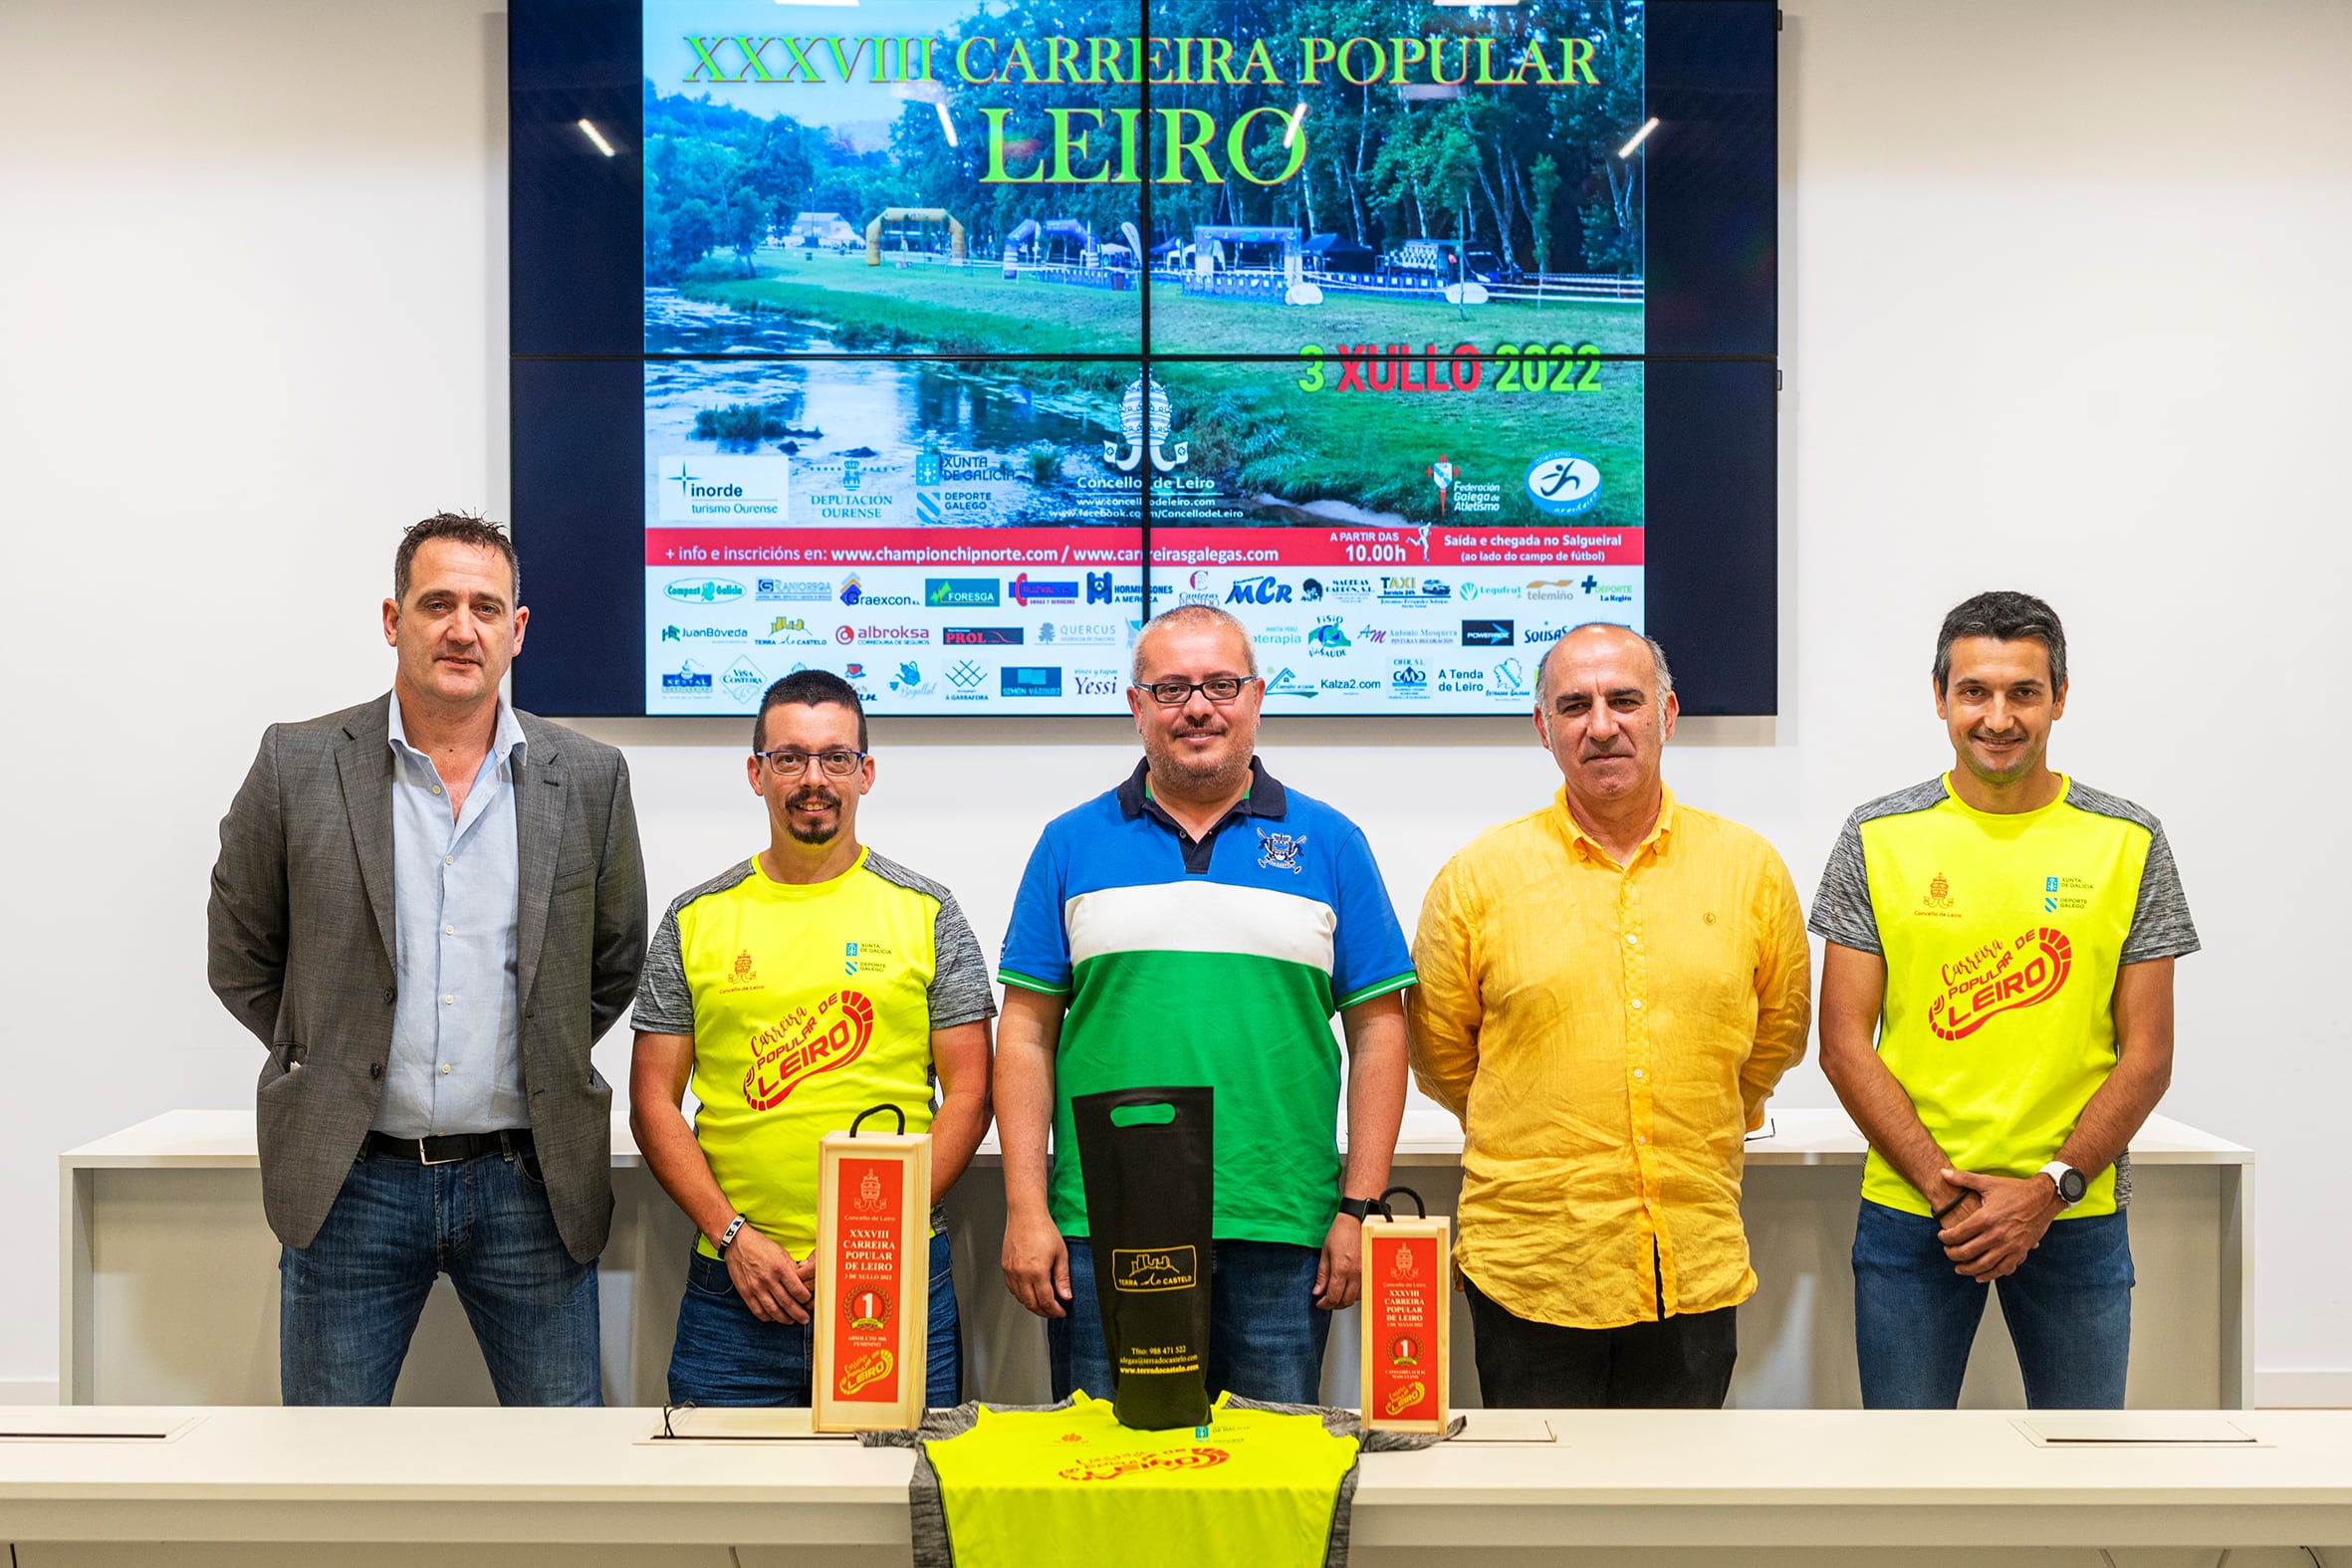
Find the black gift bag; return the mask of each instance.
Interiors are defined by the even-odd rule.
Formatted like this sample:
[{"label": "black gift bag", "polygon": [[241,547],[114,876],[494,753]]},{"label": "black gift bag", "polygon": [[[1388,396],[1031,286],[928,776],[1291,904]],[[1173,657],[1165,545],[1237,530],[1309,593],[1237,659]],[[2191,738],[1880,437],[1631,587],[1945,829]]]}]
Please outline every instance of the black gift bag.
[{"label": "black gift bag", "polygon": [[1097,1302],[1112,1376],[1114,1412],[1120,1424],[1143,1431],[1206,1425],[1211,1407],[1206,1382],[1211,1300],[1210,1271],[1214,1217],[1213,1089],[1202,1086],[1139,1088],[1075,1096],[1071,1101],[1090,1234]]}]

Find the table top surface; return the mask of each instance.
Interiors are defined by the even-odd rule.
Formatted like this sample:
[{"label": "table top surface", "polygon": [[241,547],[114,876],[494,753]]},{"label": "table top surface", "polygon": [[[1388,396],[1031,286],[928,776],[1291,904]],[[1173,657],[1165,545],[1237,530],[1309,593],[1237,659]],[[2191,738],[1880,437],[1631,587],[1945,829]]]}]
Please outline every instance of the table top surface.
[{"label": "table top surface", "polygon": [[[2250,1504],[2352,1508],[2352,1411],[2137,1413],[2119,1419],[2151,1435],[2228,1422],[2260,1444],[2236,1449],[2180,1446],[2040,1447],[2018,1428],[2025,1412],[1731,1411],[1543,1411],[1557,1440],[1548,1444],[1449,1443],[1428,1451],[1363,1456],[1357,1507],[1660,1505],[1747,1508],[2068,1504],[2151,1507]],[[0,1440],[0,1524],[10,1504],[115,1501],[409,1502],[873,1504],[904,1506],[912,1455],[837,1441],[645,1443],[661,1419],[657,1410],[81,1408],[0,1409],[0,1428],[47,1418],[156,1419],[186,1425],[171,1441],[120,1442]]]},{"label": "table top surface", "polygon": [[[167,1112],[65,1152],[60,1158],[63,1169],[251,1169],[258,1165],[253,1110],[179,1110]],[[1842,1108],[1769,1109],[1765,1130],[1747,1139],[1748,1165],[1860,1165],[1866,1150],[1862,1137]],[[2152,1115],[2132,1142],[2132,1160],[2147,1165],[2251,1165],[2254,1151],[2161,1115]],[[1458,1125],[1435,1106],[1417,1099],[1409,1108],[1394,1158],[1399,1167],[1453,1164],[1461,1158],[1462,1138]],[[622,1115],[613,1122],[613,1159],[616,1166],[635,1166],[642,1161]],[[992,1132],[981,1148],[980,1163],[995,1163],[998,1149]]]}]

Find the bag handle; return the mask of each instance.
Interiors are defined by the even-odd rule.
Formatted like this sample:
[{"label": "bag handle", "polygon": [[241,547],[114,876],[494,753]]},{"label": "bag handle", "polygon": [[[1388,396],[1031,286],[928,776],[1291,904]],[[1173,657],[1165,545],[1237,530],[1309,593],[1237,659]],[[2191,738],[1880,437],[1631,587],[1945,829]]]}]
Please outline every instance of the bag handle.
[{"label": "bag handle", "polygon": [[848,1130],[849,1136],[856,1137],[864,1119],[886,1110],[897,1117],[896,1133],[903,1135],[906,1130],[906,1117],[902,1108],[895,1104],[886,1102],[868,1108],[854,1118]]},{"label": "bag handle", "polygon": [[1393,1221],[1395,1217],[1387,1201],[1392,1197],[1400,1193],[1411,1198],[1418,1212],[1418,1218],[1424,1220],[1428,1218],[1426,1206],[1420,1195],[1409,1187],[1399,1185],[1386,1190],[1374,1201],[1374,1205],[1386,1219]]}]

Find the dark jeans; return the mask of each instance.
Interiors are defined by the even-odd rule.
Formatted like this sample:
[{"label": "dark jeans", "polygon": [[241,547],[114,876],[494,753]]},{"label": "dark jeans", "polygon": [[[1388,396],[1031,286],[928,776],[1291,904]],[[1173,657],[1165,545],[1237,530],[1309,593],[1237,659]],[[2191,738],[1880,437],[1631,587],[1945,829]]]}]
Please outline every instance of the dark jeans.
[{"label": "dark jeans", "polygon": [[[812,1403],[813,1339],[811,1325],[770,1322],[756,1317],[741,1298],[724,1263],[696,1249],[691,1257],[667,1378],[670,1401],[705,1406],[808,1406]],[[949,1236],[943,1232],[930,1240],[925,1399],[931,1409],[949,1409],[961,1402],[962,1344],[952,1276]]]},{"label": "dark jeans", "polygon": [[1737,1356],[1736,1307],[1604,1329],[1581,1329],[1523,1319],[1496,1302],[1463,1276],[1471,1307],[1482,1403],[1491,1408],[1721,1408],[1726,1400]]},{"label": "dark jeans", "polygon": [[502,1405],[600,1406],[597,1267],[572,1260],[557,1231],[535,1156],[487,1155],[439,1166],[362,1153],[311,1245],[281,1249],[281,1386],[285,1405],[389,1405],[407,1348],[437,1274],[448,1272],[474,1331]]},{"label": "dark jeans", "polygon": [[[1950,1409],[1956,1406],[1987,1297],[1988,1287],[1956,1271],[1938,1240],[1935,1220],[1863,1201],[1853,1246],[1856,1339],[1864,1406],[1873,1409]],[[2015,1272],[1994,1283],[2017,1355],[2030,1409],[2122,1409],[2130,1336],[2130,1294],[2134,1279],[2125,1212],[2054,1222]]]},{"label": "dark jeans", "polygon": [[[1211,1335],[1205,1376],[1211,1396],[1229,1390],[1244,1397],[1268,1401],[1317,1404],[1330,1314],[1313,1304],[1312,1292],[1320,1248],[1286,1243],[1220,1239],[1213,1242],[1211,1262]],[[1090,1243],[1083,1237],[1066,1237],[1072,1297],[1064,1317],[1047,1321],[1052,1389],[1057,1401],[1080,1389],[1102,1400],[1112,1398],[1113,1384],[1096,1294]]]}]

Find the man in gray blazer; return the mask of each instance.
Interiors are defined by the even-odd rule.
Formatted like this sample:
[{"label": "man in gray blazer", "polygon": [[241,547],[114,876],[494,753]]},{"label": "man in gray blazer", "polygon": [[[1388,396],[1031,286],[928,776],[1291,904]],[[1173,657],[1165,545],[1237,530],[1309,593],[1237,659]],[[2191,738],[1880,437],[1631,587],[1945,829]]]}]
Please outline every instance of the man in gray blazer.
[{"label": "man in gray blazer", "polygon": [[281,1384],[285,1404],[386,1404],[435,1275],[449,1272],[504,1404],[599,1404],[596,1262],[610,1228],[610,1089],[591,1064],[590,1047],[632,1000],[648,930],[643,872],[625,763],[616,750],[509,708],[499,687],[526,631],[514,546],[498,525],[446,513],[410,528],[399,548],[382,626],[397,659],[393,691],[355,709],[269,730],[223,824],[208,913],[210,983],[223,1005],[270,1049],[256,1095],[265,1212],[281,1242]]}]

